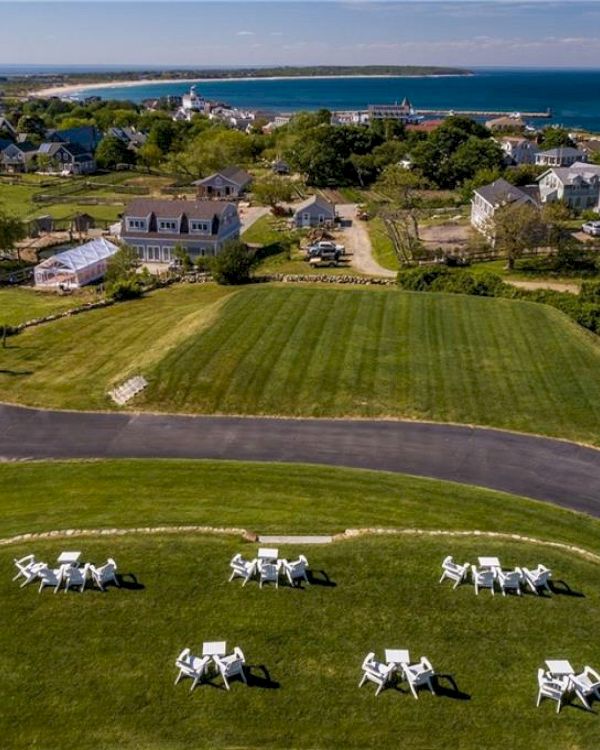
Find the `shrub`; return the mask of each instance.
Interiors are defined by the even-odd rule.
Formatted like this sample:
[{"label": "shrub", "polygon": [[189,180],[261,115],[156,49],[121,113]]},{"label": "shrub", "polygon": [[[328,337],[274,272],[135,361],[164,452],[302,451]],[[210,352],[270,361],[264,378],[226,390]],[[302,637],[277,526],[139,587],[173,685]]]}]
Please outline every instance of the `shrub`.
[{"label": "shrub", "polygon": [[255,253],[251,250],[242,242],[238,240],[226,242],[219,254],[212,260],[211,267],[212,273],[215,280],[218,284],[225,285],[235,285],[247,283],[250,279],[250,272],[257,261]]},{"label": "shrub", "polygon": [[107,285],[107,296],[118,301],[123,301],[133,299],[139,297],[143,294],[143,284],[141,280],[136,278],[119,278]]}]

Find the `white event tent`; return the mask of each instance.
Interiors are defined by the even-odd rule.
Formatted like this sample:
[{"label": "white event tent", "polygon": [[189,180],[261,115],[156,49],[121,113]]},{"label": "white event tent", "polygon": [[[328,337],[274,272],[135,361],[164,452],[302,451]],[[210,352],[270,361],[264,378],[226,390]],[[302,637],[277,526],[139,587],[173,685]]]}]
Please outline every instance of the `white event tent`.
[{"label": "white event tent", "polygon": [[101,237],[78,247],[70,249],[47,258],[35,267],[34,272],[35,287],[50,288],[54,287],[77,288],[102,278],[106,272],[108,259],[118,251],[119,247]]}]

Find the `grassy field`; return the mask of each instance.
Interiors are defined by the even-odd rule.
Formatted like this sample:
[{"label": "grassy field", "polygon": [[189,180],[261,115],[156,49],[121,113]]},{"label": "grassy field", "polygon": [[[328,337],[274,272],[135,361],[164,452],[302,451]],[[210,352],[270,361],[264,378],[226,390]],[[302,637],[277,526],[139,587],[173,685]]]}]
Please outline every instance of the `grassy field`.
[{"label": "grassy field", "polygon": [[394,289],[358,289],[261,285],[242,289],[184,286],[151,294],[147,298],[32,329],[13,339],[0,356],[0,398],[8,401],[72,408],[111,408],[105,393],[109,386],[141,371],[151,382],[134,407],[165,411],[323,416],[408,417],[489,425],[570,438],[600,444],[600,383],[597,376],[600,359],[599,341],[552,308],[531,303],[453,295],[406,294]]},{"label": "grassy field", "polygon": [[17,325],[28,320],[64,311],[93,300],[97,297],[88,289],[68,296],[60,296],[54,293],[37,292],[32,289],[20,287],[18,288],[0,288],[0,325]]},{"label": "grassy field", "polygon": [[[598,564],[555,549],[511,541],[471,538],[410,537],[366,538],[307,548],[280,547],[280,556],[309,555],[314,584],[302,590],[227,583],[229,558],[237,551],[253,557],[257,546],[231,537],[164,535],[42,540],[0,547],[0,684],[2,745],[13,750],[39,747],[48,750],[182,750],[186,748],[390,748],[397,737],[417,750],[443,746],[492,750],[544,750],[548,747],[596,750],[599,716],[567,706],[557,718],[550,702],[536,710],[536,671],[546,658],[569,658],[576,667],[600,663],[600,647],[593,635],[600,615]],[[262,530],[329,530],[364,524],[465,528],[533,531],[537,537],[567,539],[600,550],[599,522],[535,502],[440,482],[368,472],[323,468],[196,462],[126,461],[1,465],[0,535],[34,529],[175,523],[232,523]],[[12,558],[32,551],[50,563],[66,548],[81,549],[84,559],[100,563],[110,555],[116,557],[124,586],[107,592],[38,593],[34,585],[21,590],[11,580]],[[440,561],[447,554],[474,561],[479,554],[497,554],[505,566],[547,564],[554,569],[558,592],[551,597],[474,595],[471,586],[438,585]],[[382,658],[385,647],[409,647],[413,659],[427,654],[440,674],[454,677],[457,690],[442,676],[436,698],[425,691],[416,702],[406,690],[389,689],[376,698],[372,684],[358,689],[362,657],[372,649]],[[203,641],[217,639],[243,647],[250,670],[250,688],[233,681],[230,694],[219,688],[219,679],[189,694],[189,680],[173,687],[175,657],[185,645],[198,651]]]},{"label": "grassy field", "polygon": [[399,270],[399,262],[392,245],[391,241],[386,234],[382,221],[377,216],[366,223],[367,228],[371,242],[373,257],[382,267],[395,271]]}]

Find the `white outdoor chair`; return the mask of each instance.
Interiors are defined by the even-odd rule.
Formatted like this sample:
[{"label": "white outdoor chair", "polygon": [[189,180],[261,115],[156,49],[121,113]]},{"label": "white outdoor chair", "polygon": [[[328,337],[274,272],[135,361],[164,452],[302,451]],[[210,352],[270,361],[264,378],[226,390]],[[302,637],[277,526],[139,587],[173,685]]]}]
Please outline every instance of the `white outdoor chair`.
[{"label": "white outdoor chair", "polygon": [[525,567],[522,568],[524,580],[534,593],[539,595],[539,589],[545,588],[549,592],[551,593],[549,582],[552,576],[552,571],[539,563],[535,569],[531,570]]},{"label": "white outdoor chair", "polygon": [[260,562],[258,566],[259,578],[259,587],[262,589],[264,583],[274,583],[278,589],[280,565],[279,563]]},{"label": "white outdoor chair", "polygon": [[561,681],[551,676],[540,667],[538,670],[538,695],[536,705],[539,707],[542,698],[548,698],[557,702],[557,713],[559,713],[566,690],[566,685]]},{"label": "white outdoor chair", "polygon": [[432,665],[426,657],[421,657],[421,661],[413,665],[406,664],[402,666],[404,676],[415,699],[418,699],[417,688],[426,684],[431,693],[435,695],[432,679],[435,675]]},{"label": "white outdoor chair", "polygon": [[256,558],[250,561],[244,559],[239,553],[234,556],[230,562],[230,566],[233,570],[229,579],[230,583],[235,577],[240,577],[244,579],[242,586],[245,586],[248,581],[256,574],[257,564]]},{"label": "white outdoor chair", "polygon": [[116,575],[117,565],[113,558],[108,558],[106,563],[104,565],[97,568],[90,563],[88,567],[93,582],[103,591],[105,586],[110,582],[114,582],[116,586],[120,586],[119,582]]},{"label": "white outdoor chair", "polygon": [[521,588],[520,588],[523,577],[521,569],[517,567],[512,571],[498,571],[497,578],[503,596],[506,596],[506,591],[514,591],[519,595],[521,595]]},{"label": "white outdoor chair", "polygon": [[180,654],[175,663],[179,672],[174,684],[177,685],[182,677],[190,677],[193,681],[190,690],[191,693],[206,673],[210,660],[210,656],[198,657],[192,655],[189,648],[185,648]]},{"label": "white outdoor chair", "polygon": [[229,679],[238,675],[247,686],[247,679],[244,672],[245,658],[241,649],[236,646],[233,653],[224,657],[214,656],[214,661],[225,683],[226,689],[230,691]]},{"label": "white outdoor chair", "polygon": [[55,594],[58,590],[63,580],[63,568],[52,569],[45,565],[39,569],[37,574],[40,580],[39,594],[45,586],[53,586]]},{"label": "white outdoor chair", "polygon": [[570,686],[574,691],[577,696],[588,710],[591,710],[588,700],[589,697],[594,697],[600,700],[600,675],[597,671],[586,665],[582,673],[570,676]]},{"label": "white outdoor chair", "polygon": [[307,574],[309,567],[308,560],[304,555],[300,555],[297,560],[289,562],[285,559],[281,561],[285,575],[291,586],[293,586],[295,581],[303,580],[308,584],[310,584]]},{"label": "white outdoor chair", "polygon": [[469,563],[465,563],[462,565],[455,563],[452,556],[447,556],[442,563],[442,575],[439,581],[439,584],[447,578],[456,582],[453,587],[455,589],[467,578],[468,572],[471,567]]},{"label": "white outdoor chair", "polygon": [[14,559],[14,563],[17,568],[17,573],[12,580],[15,581],[20,577],[25,579],[21,586],[22,587],[37,579],[38,577],[39,570],[45,566],[45,563],[37,562],[36,563],[35,556],[32,554],[19,559]]},{"label": "white outdoor chair", "polygon": [[494,596],[495,573],[493,570],[487,569],[483,569],[479,570],[474,564],[471,567],[474,586],[476,595],[478,595],[480,588],[489,588]]},{"label": "white outdoor chair", "polygon": [[72,587],[80,586],[80,592],[84,592],[85,585],[88,575],[89,564],[87,564],[82,568],[75,566],[65,566],[63,569],[63,579],[65,584],[64,593],[65,593]]},{"label": "white outdoor chair", "polygon": [[366,681],[370,681],[378,686],[375,695],[377,696],[386,685],[390,682],[395,671],[395,664],[386,664],[376,660],[374,652],[369,652],[362,663],[363,676],[358,686],[359,688],[363,686]]}]

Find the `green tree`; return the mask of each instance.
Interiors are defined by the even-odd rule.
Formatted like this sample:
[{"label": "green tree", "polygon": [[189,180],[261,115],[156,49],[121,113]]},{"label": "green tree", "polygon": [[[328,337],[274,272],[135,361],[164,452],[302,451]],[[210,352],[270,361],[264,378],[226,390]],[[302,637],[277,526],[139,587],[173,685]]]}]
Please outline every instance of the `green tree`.
[{"label": "green tree", "polygon": [[177,135],[177,128],[174,122],[170,119],[158,119],[152,126],[148,136],[147,143],[157,146],[164,155],[171,150]]},{"label": "green tree", "polygon": [[290,182],[281,177],[274,175],[255,181],[252,187],[252,191],[254,196],[259,202],[270,206],[274,213],[277,209],[279,203],[292,201],[293,193],[293,188]]},{"label": "green tree", "polygon": [[514,203],[498,208],[485,231],[487,235],[494,238],[494,243],[497,250],[506,257],[508,270],[514,269],[515,263],[527,250],[531,250],[541,247],[547,240],[547,227],[538,208],[529,203],[518,204]]},{"label": "green tree", "polygon": [[17,125],[17,131],[21,133],[27,133],[42,136],[45,134],[45,123],[42,117],[38,115],[24,115],[19,118]]},{"label": "green tree", "polygon": [[179,261],[184,272],[190,272],[193,268],[193,264],[189,254],[185,248],[180,245],[176,245],[173,252],[175,259]]},{"label": "green tree", "polygon": [[555,126],[551,126],[543,129],[539,144],[543,150],[547,150],[564,146],[571,147],[575,145],[570,136],[567,129]]},{"label": "green tree", "polygon": [[147,169],[148,173],[152,169],[158,167],[162,159],[163,155],[159,147],[155,144],[147,142],[140,147],[137,153],[138,162]]},{"label": "green tree", "polygon": [[419,190],[423,185],[423,180],[421,176],[396,165],[392,165],[386,168],[376,184],[378,190],[388,198],[388,202],[381,206],[378,213],[384,225],[385,231],[391,242],[400,265],[406,265],[411,263],[422,254],[423,246],[420,239],[419,230],[420,211],[422,200]]},{"label": "green tree", "polygon": [[0,250],[8,254],[16,253],[16,257],[20,261],[20,252],[17,243],[25,238],[27,234],[25,226],[21,220],[17,217],[7,213],[0,209]]},{"label": "green tree", "polygon": [[235,285],[247,283],[250,279],[252,269],[256,262],[256,258],[255,253],[251,250],[242,242],[238,240],[233,240],[226,243],[216,257],[212,259],[211,266],[211,270],[214,278],[217,283],[223,285]]},{"label": "green tree", "polygon": [[119,301],[139,297],[143,292],[143,282],[136,272],[139,262],[136,250],[128,246],[123,246],[108,260],[105,278],[107,295]]},{"label": "green tree", "polygon": [[100,143],[96,151],[96,161],[101,168],[108,169],[113,169],[119,164],[133,164],[135,156],[125,143],[115,136],[106,136]]}]

